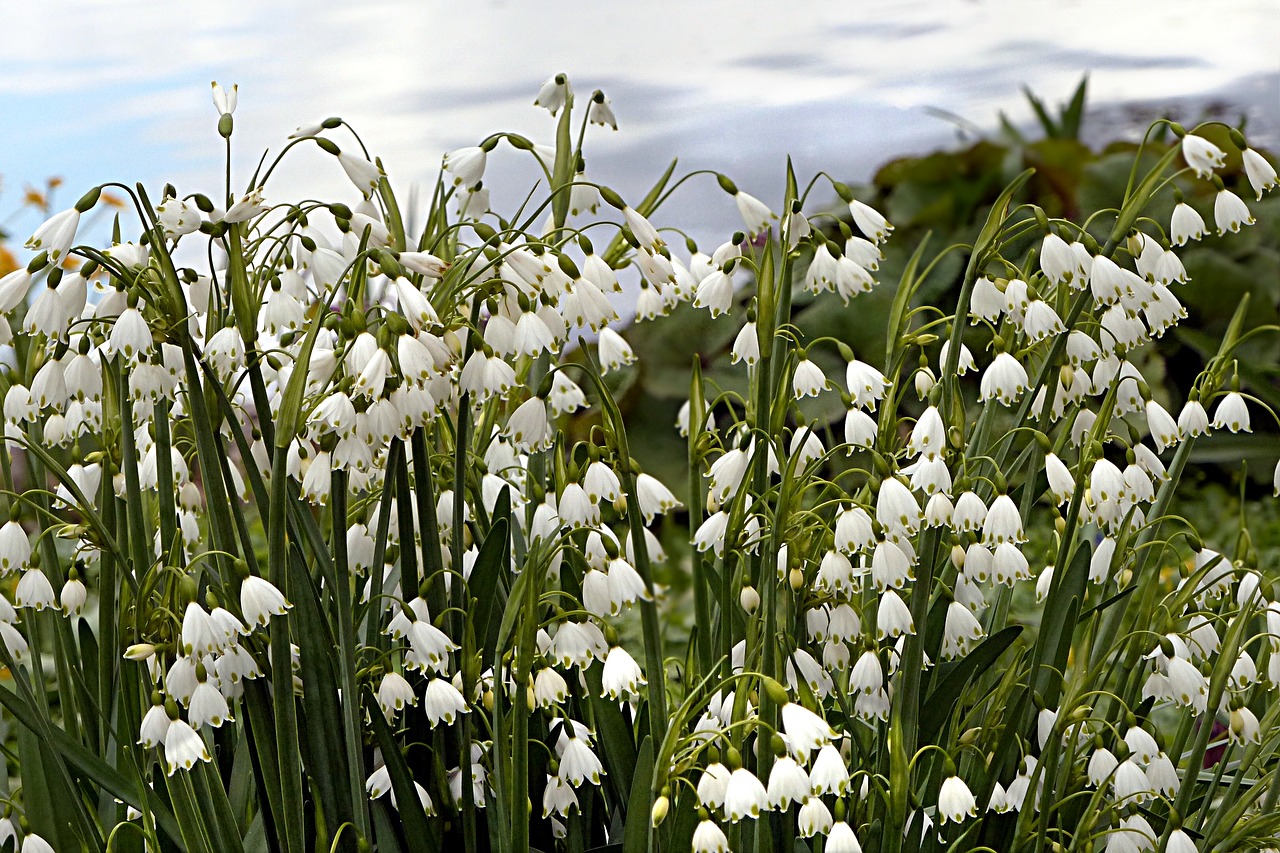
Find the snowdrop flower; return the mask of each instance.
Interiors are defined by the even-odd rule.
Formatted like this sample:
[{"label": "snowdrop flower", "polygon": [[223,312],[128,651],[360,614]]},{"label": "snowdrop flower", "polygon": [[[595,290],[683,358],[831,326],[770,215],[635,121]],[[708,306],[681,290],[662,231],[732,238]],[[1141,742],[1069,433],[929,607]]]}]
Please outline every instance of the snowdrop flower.
[{"label": "snowdrop flower", "polygon": [[638,664],[628,652],[620,646],[613,646],[606,656],[602,674],[602,697],[617,701],[623,701],[638,694],[639,687],[647,684]]},{"label": "snowdrop flower", "polygon": [[19,581],[14,591],[14,602],[17,607],[29,607],[36,611],[57,607],[57,598],[48,579],[38,567],[32,567],[27,570]]},{"label": "snowdrop flower", "polygon": [[272,615],[284,615],[292,606],[285,599],[282,593],[270,582],[260,577],[251,575],[242,580],[240,593],[241,607],[245,619],[251,626],[264,627],[268,624]]},{"label": "snowdrop flower", "polygon": [[1243,201],[1231,191],[1224,189],[1219,191],[1215,199],[1214,213],[1215,217],[1215,222],[1219,235],[1238,232],[1242,225],[1253,225],[1256,220]]},{"label": "snowdrop flower", "polygon": [[368,196],[377,189],[381,176],[378,166],[363,157],[356,157],[344,152],[338,152],[337,157],[338,161],[346,175],[361,193]]},{"label": "snowdrop flower", "polygon": [[63,612],[68,615],[79,615],[87,599],[87,589],[85,585],[79,578],[78,574],[73,568],[71,574],[65,583],[60,595],[60,602]]},{"label": "snowdrop flower", "polygon": [[957,776],[952,775],[943,781],[938,796],[938,813],[943,825],[949,821],[956,822],[962,822],[966,816],[972,817],[976,815],[976,800],[967,785]]},{"label": "snowdrop flower", "polygon": [[197,761],[208,762],[212,760],[203,740],[188,723],[180,719],[171,719],[164,737],[166,775],[172,776],[177,769],[190,770]]},{"label": "snowdrop flower", "polygon": [[683,505],[667,487],[654,477],[646,473],[640,473],[636,480],[639,508],[644,517],[646,525],[651,523],[656,515],[666,513]]},{"label": "snowdrop flower", "polygon": [[74,242],[81,214],[77,208],[70,208],[53,216],[43,223],[25,243],[25,248],[38,252],[47,252],[49,263],[57,264],[62,261]]},{"label": "snowdrop flower", "polygon": [[1209,429],[1209,419],[1203,405],[1197,399],[1191,399],[1185,404],[1178,417],[1178,427],[1185,437],[1196,437],[1206,434]]},{"label": "snowdrop flower", "polygon": [[1212,176],[1214,169],[1221,168],[1225,165],[1225,152],[1213,143],[1202,137],[1191,134],[1187,134],[1182,137],[1181,147],[1183,155],[1188,165],[1199,178],[1208,178]]},{"label": "snowdrop flower", "polygon": [[234,84],[228,92],[218,82],[214,81],[211,83],[213,104],[219,115],[226,115],[234,113],[237,105],[238,93],[238,84]]},{"label": "snowdrop flower", "polygon": [[742,191],[738,191],[734,196],[735,203],[749,234],[753,236],[763,233],[770,228],[771,221],[777,218],[762,201]]},{"label": "snowdrop flower", "polygon": [[733,281],[729,274],[722,270],[715,270],[700,281],[697,287],[693,302],[694,308],[707,308],[713,318],[717,317],[728,312],[732,304],[733,294]]},{"label": "snowdrop flower", "polygon": [[893,226],[880,213],[864,203],[855,199],[848,201],[849,210],[855,224],[866,237],[876,243],[883,242],[893,230]]},{"label": "snowdrop flower", "polygon": [[830,726],[823,718],[801,705],[791,702],[782,705],[781,714],[783,730],[793,749],[806,756],[814,750],[829,744],[842,734]]},{"label": "snowdrop flower", "polygon": [[792,802],[800,803],[811,794],[811,783],[808,773],[789,754],[776,759],[770,771],[767,792],[771,808],[785,810],[789,808]]},{"label": "snowdrop flower", "polygon": [[718,762],[714,762],[705,768],[697,783],[696,790],[701,805],[710,809],[718,809],[723,805],[728,784],[731,774],[727,767]]},{"label": "snowdrop flower", "polygon": [[1190,205],[1180,201],[1175,207],[1172,216],[1170,228],[1170,236],[1172,244],[1176,246],[1183,246],[1190,240],[1199,240],[1206,231],[1204,220]]},{"label": "snowdrop flower", "polygon": [[1249,411],[1243,397],[1237,392],[1231,391],[1221,399],[1216,409],[1212,427],[1216,429],[1228,428],[1233,433],[1240,431],[1251,432]]},{"label": "snowdrop flower", "polygon": [[553,76],[543,83],[533,104],[545,108],[554,116],[558,110],[564,106],[567,101],[573,94],[567,77],[563,72]]},{"label": "snowdrop flower", "polygon": [[399,673],[389,671],[385,673],[379,684],[376,697],[380,708],[386,717],[389,723],[393,721],[395,713],[404,709],[406,705],[417,705],[418,698],[409,682]]},{"label": "snowdrop flower", "polygon": [[1257,200],[1261,200],[1266,191],[1277,186],[1277,170],[1257,151],[1246,146],[1241,154],[1247,178],[1257,195]]},{"label": "snowdrop flower", "polygon": [[768,795],[765,787],[755,775],[745,768],[741,767],[731,773],[725,788],[724,799],[724,812],[731,823],[736,823],[747,817],[758,818],[763,811],[768,809]]},{"label": "snowdrop flower", "polygon": [[821,747],[809,773],[812,793],[821,795],[830,794],[841,796],[848,791],[850,783],[848,770],[840,753],[834,744],[829,743]]},{"label": "snowdrop flower", "polygon": [[457,688],[450,683],[440,678],[433,678],[428,682],[423,700],[423,709],[432,725],[437,725],[442,721],[447,725],[453,725],[456,714],[469,712],[465,699]]},{"label": "snowdrop flower", "polygon": [[474,189],[480,182],[483,175],[487,160],[487,153],[484,148],[473,146],[455,150],[444,155],[442,168],[453,176],[453,186]]},{"label": "snowdrop flower", "polygon": [[793,381],[793,393],[798,400],[808,396],[816,396],[825,388],[827,381],[820,367],[815,363],[802,354],[794,372]]},{"label": "snowdrop flower", "polygon": [[862,848],[851,826],[843,820],[834,823],[829,831],[823,848],[826,853],[862,853]]},{"label": "snowdrop flower", "polygon": [[1005,406],[1011,406],[1028,387],[1028,377],[1025,369],[1010,353],[1000,352],[983,374],[980,385],[980,400],[984,402],[996,398]]},{"label": "snowdrop flower", "polygon": [[699,823],[694,832],[691,843],[694,853],[729,853],[730,849],[729,842],[723,831],[710,819],[704,818]]},{"label": "snowdrop flower", "polygon": [[601,331],[598,343],[598,353],[601,360],[602,372],[606,373],[636,362],[636,357],[627,341],[611,328],[606,328]]},{"label": "snowdrop flower", "polygon": [[830,831],[833,825],[833,819],[832,814],[820,797],[808,797],[797,814],[797,825],[800,835],[806,838],[810,838],[820,834],[824,835]]}]

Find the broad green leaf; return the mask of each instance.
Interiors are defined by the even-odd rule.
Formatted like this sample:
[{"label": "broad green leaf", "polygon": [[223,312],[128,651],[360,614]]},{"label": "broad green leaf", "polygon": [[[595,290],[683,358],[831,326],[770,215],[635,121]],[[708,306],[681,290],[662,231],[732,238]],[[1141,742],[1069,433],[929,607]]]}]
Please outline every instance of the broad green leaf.
[{"label": "broad green leaf", "polygon": [[945,670],[940,668],[937,685],[921,705],[920,732],[922,742],[934,742],[973,676],[988,669],[1023,631],[1021,626],[1011,625],[989,637],[962,659]]},{"label": "broad green leaf", "polygon": [[635,760],[635,770],[630,782],[630,789],[623,842],[621,848],[624,853],[645,853],[647,848],[650,824],[651,781],[653,773],[654,753],[654,745],[650,737],[646,736],[641,744],[639,752]]}]

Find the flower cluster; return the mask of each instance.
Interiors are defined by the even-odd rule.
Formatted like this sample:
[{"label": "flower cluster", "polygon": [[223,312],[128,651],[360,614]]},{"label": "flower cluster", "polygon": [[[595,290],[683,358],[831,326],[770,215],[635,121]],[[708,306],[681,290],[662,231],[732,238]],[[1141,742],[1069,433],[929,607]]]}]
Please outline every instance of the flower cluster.
[{"label": "flower cluster", "polygon": [[[1280,607],[1246,537],[1231,560],[1168,517],[1171,495],[1198,435],[1250,429],[1251,402],[1236,375],[1230,336],[1180,407],[1156,394],[1141,373],[1140,350],[1188,315],[1175,294],[1188,275],[1174,249],[1206,233],[1201,215],[1179,200],[1168,230],[1140,214],[1176,155],[1219,188],[1214,215],[1220,233],[1254,222],[1246,204],[1222,185],[1223,150],[1188,132],[1115,214],[1109,234],[1000,202],[974,247],[956,312],[910,309],[919,278],[901,278],[886,363],[835,339],[801,340],[790,320],[792,288],[852,301],[874,289],[894,226],[839,182],[836,226],[811,225],[793,180],[781,215],[718,174],[745,227],[707,255],[650,222],[670,175],[635,207],[583,169],[586,129],[619,125],[603,92],[578,111],[568,78],[557,74],[536,95],[557,123],[554,148],[506,132],[446,155],[422,233],[409,234],[385,168],[339,118],[296,130],[287,148],[313,145],[334,158],[353,186],[350,203],[273,199],[266,162],[239,196],[128,189],[142,230],[103,247],[76,244],[81,218],[100,202],[100,187],[35,231],[30,264],[0,279],[0,340],[11,349],[3,408],[10,519],[0,529],[0,572],[18,579],[0,605],[0,652],[20,683],[5,707],[52,747],[55,765],[80,787],[23,778],[28,804],[43,786],[75,800],[83,845],[102,846],[106,793],[137,810],[148,843],[226,842],[269,830],[282,849],[355,846],[398,828],[517,850],[649,836],[657,849],[752,850],[750,821],[842,851],[919,849],[930,834],[951,844],[981,821],[985,843],[1010,849],[1033,837],[1106,837],[1107,850],[1191,849],[1274,833],[1261,799],[1185,831],[1212,748],[1227,751],[1240,784],[1274,789],[1272,692],[1280,680]],[[700,310],[726,325],[745,391],[706,388],[696,370],[677,427],[689,446],[689,482],[664,484],[633,458],[613,376],[638,369],[636,352],[615,325]],[[507,216],[490,210],[485,167],[504,141],[548,181],[547,198]],[[692,586],[697,621],[687,642],[668,636],[676,604],[654,577],[658,566]],[[1277,183],[1274,168],[1231,130],[1258,198]],[[213,86],[221,136],[232,139],[237,90]],[[1037,629],[1021,640],[1010,609],[1033,595],[1041,603]],[[1176,584],[1158,569],[1192,544]],[[814,402],[838,401],[836,419],[806,415]]]}]

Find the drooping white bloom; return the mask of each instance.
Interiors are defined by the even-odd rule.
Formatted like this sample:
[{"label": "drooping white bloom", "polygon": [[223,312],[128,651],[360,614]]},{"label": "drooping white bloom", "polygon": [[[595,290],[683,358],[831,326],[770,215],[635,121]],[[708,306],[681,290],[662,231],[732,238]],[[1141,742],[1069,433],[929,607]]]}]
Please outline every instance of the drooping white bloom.
[{"label": "drooping white bloom", "polygon": [[1179,202],[1175,207],[1172,215],[1170,227],[1170,238],[1173,245],[1178,246],[1184,245],[1190,240],[1199,240],[1206,231],[1204,220],[1196,210],[1184,202]]},{"label": "drooping white bloom", "polygon": [[728,839],[722,830],[710,819],[699,821],[691,840],[692,850],[696,853],[729,853],[730,849]]},{"label": "drooping white bloom", "polygon": [[980,385],[980,400],[984,402],[993,399],[998,399],[1004,406],[1012,405],[1028,387],[1028,377],[1025,369],[1011,354],[1003,352],[998,354],[991,364],[983,374]]},{"label": "drooping white bloom", "polygon": [[810,838],[816,835],[829,833],[833,825],[833,817],[830,811],[821,798],[816,796],[807,798],[797,814],[797,825],[800,835],[806,838]]},{"label": "drooping white bloom", "polygon": [[1240,431],[1251,432],[1250,418],[1247,406],[1243,397],[1237,392],[1231,391],[1222,398],[1218,404],[1212,424],[1213,428],[1218,429],[1227,428],[1233,433]]},{"label": "drooping white bloom", "polygon": [[731,276],[722,270],[715,270],[704,278],[698,283],[693,302],[694,308],[708,308],[713,318],[728,312],[733,302],[733,281]]},{"label": "drooping white bloom", "polygon": [[655,477],[646,473],[640,473],[636,479],[636,490],[638,494],[639,508],[645,519],[646,524],[651,523],[656,515],[666,513],[683,505],[669,489]]},{"label": "drooping white bloom", "polygon": [[638,664],[628,652],[620,646],[613,646],[609,651],[605,659],[602,675],[602,696],[617,701],[624,701],[638,693],[639,687],[647,683]]},{"label": "drooping white bloom", "polygon": [[627,341],[611,328],[606,328],[601,331],[598,341],[598,352],[601,362],[602,372],[606,373],[636,362],[636,357]]},{"label": "drooping white bloom", "polygon": [[850,777],[844,760],[835,745],[829,743],[821,747],[809,773],[812,793],[821,795],[830,794],[841,796],[850,788]]},{"label": "drooping white bloom", "polygon": [[54,264],[61,263],[74,242],[81,214],[79,210],[71,208],[56,214],[44,222],[25,243],[25,247],[36,252],[47,252],[49,261]]},{"label": "drooping white bloom", "polygon": [[815,363],[807,358],[802,358],[797,364],[793,377],[793,392],[797,400],[809,396],[817,396],[826,386],[827,380],[820,367]]},{"label": "drooping white bloom", "polygon": [[487,160],[487,153],[482,147],[472,146],[455,150],[444,155],[443,164],[443,169],[453,176],[453,185],[470,189],[475,187],[480,181],[483,175]]},{"label": "drooping white bloom", "polygon": [[1238,232],[1242,225],[1251,225],[1255,223],[1255,218],[1241,199],[1229,190],[1223,189],[1216,195],[1214,208],[1215,222],[1219,234],[1223,235],[1229,232],[1233,233]]},{"label": "drooping white bloom", "polygon": [[726,766],[718,762],[713,762],[705,768],[697,783],[696,790],[700,804],[709,809],[718,809],[723,805],[728,784],[731,774]]},{"label": "drooping white bloom", "polygon": [[1206,434],[1209,428],[1209,419],[1203,405],[1197,399],[1190,399],[1184,406],[1179,415],[1177,424],[1184,437],[1196,437]]},{"label": "drooping white bloom", "polygon": [[1277,170],[1259,152],[1247,146],[1242,153],[1242,158],[1247,178],[1257,195],[1257,199],[1261,200],[1266,191],[1273,188],[1277,185]]},{"label": "drooping white bloom", "polygon": [[367,196],[377,189],[381,177],[379,167],[364,157],[356,157],[345,152],[340,152],[337,156],[339,163],[348,177],[360,192]]},{"label": "drooping white bloom", "polygon": [[1021,517],[1017,506],[1008,495],[1001,494],[992,502],[983,524],[983,542],[991,547],[1003,543],[1020,543],[1026,541]]},{"label": "drooping white bloom", "polygon": [[770,771],[767,789],[769,803],[772,808],[785,810],[789,808],[792,802],[801,803],[811,794],[811,783],[808,773],[789,754],[776,759]]},{"label": "drooping white bloom", "polygon": [[781,715],[783,730],[793,749],[806,756],[814,750],[830,743],[841,735],[821,717],[803,706],[796,703],[788,702],[782,706]]},{"label": "drooping white bloom", "polygon": [[237,106],[238,92],[238,84],[234,84],[229,91],[224,89],[217,81],[213,81],[211,85],[213,103],[219,115],[233,114]]},{"label": "drooping white bloom", "polygon": [[836,821],[828,832],[824,847],[825,853],[862,853],[862,848],[851,826],[846,821]]},{"label": "drooping white bloom", "polygon": [[452,725],[457,714],[469,712],[465,699],[458,689],[452,684],[440,678],[433,678],[428,682],[422,702],[423,709],[432,725],[437,725],[442,721],[447,725]]},{"label": "drooping white bloom", "polygon": [[740,191],[733,196],[739,213],[747,229],[749,235],[754,236],[769,230],[772,221],[778,217],[760,200],[744,192]]},{"label": "drooping white bloom", "polygon": [[198,682],[188,704],[188,716],[193,729],[208,725],[219,728],[223,723],[234,719],[230,713],[226,699],[216,686],[204,680]]},{"label": "drooping white bloom", "polygon": [[976,799],[964,781],[957,776],[951,776],[944,780],[940,788],[938,798],[938,812],[942,824],[949,822],[962,822],[966,816],[972,817],[976,815]]},{"label": "drooping white bloom", "polygon": [[724,811],[730,822],[736,823],[746,817],[758,818],[763,810],[768,810],[769,804],[766,788],[755,775],[743,766],[731,773],[725,790],[724,801]]},{"label": "drooping white bloom", "polygon": [[545,108],[554,116],[558,110],[564,106],[572,92],[567,76],[562,73],[553,76],[543,83],[533,104]]},{"label": "drooping white bloom", "polygon": [[1199,178],[1208,178],[1212,176],[1214,169],[1223,167],[1225,163],[1225,152],[1215,144],[1202,137],[1187,133],[1182,139],[1181,145],[1183,155],[1187,163]]},{"label": "drooping white bloom", "polygon": [[854,199],[849,202],[848,206],[855,224],[869,240],[879,243],[884,241],[893,230],[893,226],[880,213],[864,203]]},{"label": "drooping white bloom", "polygon": [[271,616],[284,614],[292,607],[277,588],[267,580],[260,577],[251,575],[242,581],[240,592],[241,608],[246,621],[252,626],[265,627],[269,622]]},{"label": "drooping white bloom", "polygon": [[210,762],[211,758],[203,740],[188,723],[180,719],[175,719],[170,721],[164,737],[166,773],[171,776],[177,769],[190,770],[197,761]]}]

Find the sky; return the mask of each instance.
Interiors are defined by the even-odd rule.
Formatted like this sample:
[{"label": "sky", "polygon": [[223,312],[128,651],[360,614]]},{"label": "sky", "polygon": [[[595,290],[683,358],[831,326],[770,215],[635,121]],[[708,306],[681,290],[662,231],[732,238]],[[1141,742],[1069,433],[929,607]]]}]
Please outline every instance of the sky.
[{"label": "sky", "polygon": [[[1031,119],[1020,89],[1025,84],[1052,104],[1065,100],[1086,71],[1094,106],[1178,104],[1192,118],[1206,103],[1223,102],[1272,147],[1280,141],[1280,19],[1275,0],[1220,0],[1212,5],[1186,0],[1038,0],[827,3],[748,0],[647,0],[641,3],[394,0],[180,3],[169,0],[21,0],[4,11],[9,38],[0,48],[0,219],[14,209],[22,186],[59,174],[68,204],[93,184],[112,179],[216,194],[222,182],[224,152],[210,98],[210,81],[240,85],[234,144],[234,182],[244,183],[264,149],[278,150],[293,129],[333,114],[347,119],[384,163],[399,193],[431,185],[443,153],[504,129],[550,143],[555,124],[531,102],[547,76],[565,71],[582,97],[599,87],[611,98],[621,130],[596,130],[587,146],[591,175],[635,197],[678,155],[683,168],[716,167],[768,202],[781,195],[784,158],[792,155],[801,174],[825,169],[844,179],[866,179],[887,158],[953,144],[960,129],[992,130],[1002,109],[1020,124]],[[269,198],[355,196],[333,159],[307,145],[275,176]],[[694,231],[735,227],[732,203],[709,211],[697,186],[675,201],[674,215],[695,218]],[[512,152],[493,158],[491,184],[506,180],[520,196],[535,176]]]}]

